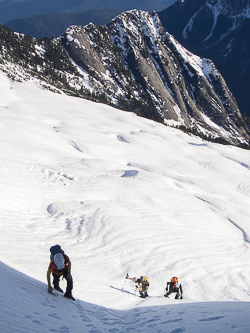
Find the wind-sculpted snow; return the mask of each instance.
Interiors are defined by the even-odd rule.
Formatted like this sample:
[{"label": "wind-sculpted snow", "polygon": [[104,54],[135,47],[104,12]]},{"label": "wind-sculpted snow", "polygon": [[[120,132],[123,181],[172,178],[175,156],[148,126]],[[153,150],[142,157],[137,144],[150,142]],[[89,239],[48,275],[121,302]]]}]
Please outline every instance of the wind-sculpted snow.
[{"label": "wind-sculpted snow", "polygon": [[[172,332],[249,332],[250,275],[249,259],[250,245],[249,205],[250,187],[249,180],[250,154],[247,150],[205,142],[175,129],[102,104],[41,90],[31,84],[11,83],[4,74],[0,74],[0,112],[1,134],[0,179],[2,188],[0,200],[0,281],[2,286],[0,311],[1,331],[5,333],[18,332]],[[49,264],[49,247],[59,243],[71,260],[74,285],[73,292],[76,302],[47,294],[46,270]],[[148,299],[136,298],[134,283],[124,278],[128,272],[131,277],[148,276],[150,283]],[[173,276],[178,276],[184,290],[184,300],[175,300],[172,294],[169,299],[163,297],[166,283]],[[65,290],[65,279],[60,286]]]}]

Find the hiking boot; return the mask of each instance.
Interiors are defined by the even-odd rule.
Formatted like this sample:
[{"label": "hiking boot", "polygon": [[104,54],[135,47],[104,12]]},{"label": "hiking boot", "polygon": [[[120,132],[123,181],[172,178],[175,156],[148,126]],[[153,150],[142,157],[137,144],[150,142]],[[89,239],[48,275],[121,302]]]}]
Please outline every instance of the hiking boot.
[{"label": "hiking boot", "polygon": [[63,290],[58,286],[54,288],[56,290],[62,293],[63,293]]},{"label": "hiking boot", "polygon": [[65,297],[74,301],[75,301],[75,298],[71,295],[73,294],[66,295],[68,294],[64,294],[64,298]]},{"label": "hiking boot", "polygon": [[139,291],[140,296],[138,297],[144,298],[144,293],[141,291]]}]

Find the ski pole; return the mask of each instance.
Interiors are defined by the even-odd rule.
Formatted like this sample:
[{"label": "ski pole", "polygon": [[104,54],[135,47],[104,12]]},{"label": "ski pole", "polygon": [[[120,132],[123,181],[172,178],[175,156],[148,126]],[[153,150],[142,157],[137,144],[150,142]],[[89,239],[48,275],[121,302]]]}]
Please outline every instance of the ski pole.
[{"label": "ski pole", "polygon": [[128,277],[129,276],[127,272],[127,274],[125,278],[124,283],[122,289],[124,289],[125,284]]}]

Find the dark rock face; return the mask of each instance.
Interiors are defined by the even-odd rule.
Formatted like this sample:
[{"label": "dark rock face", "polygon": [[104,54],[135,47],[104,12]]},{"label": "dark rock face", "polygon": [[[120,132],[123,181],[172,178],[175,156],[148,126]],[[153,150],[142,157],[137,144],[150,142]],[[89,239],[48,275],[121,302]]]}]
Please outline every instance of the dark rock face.
[{"label": "dark rock face", "polygon": [[162,26],[157,14],[134,10],[121,14],[106,26],[98,27],[92,24],[83,27],[73,26],[67,29],[61,38],[62,42],[70,57],[94,79],[96,88],[118,100],[121,96],[126,98],[130,105],[141,105],[136,111],[141,115],[163,122],[169,125],[184,126],[188,128],[194,128],[207,135],[220,136],[231,142],[238,141],[237,135],[248,138],[248,131],[234,98],[221,75],[211,60],[199,58],[181,46]]},{"label": "dark rock face", "polygon": [[250,60],[249,56],[250,48],[249,40],[250,28],[250,0],[210,0],[206,1],[202,0],[186,0],[183,2],[177,1],[174,5],[158,13],[162,23],[166,30],[173,34],[178,41],[192,52],[202,57],[206,57],[210,59],[215,63],[236,99],[241,113],[250,116],[250,96],[248,90],[250,82]]}]

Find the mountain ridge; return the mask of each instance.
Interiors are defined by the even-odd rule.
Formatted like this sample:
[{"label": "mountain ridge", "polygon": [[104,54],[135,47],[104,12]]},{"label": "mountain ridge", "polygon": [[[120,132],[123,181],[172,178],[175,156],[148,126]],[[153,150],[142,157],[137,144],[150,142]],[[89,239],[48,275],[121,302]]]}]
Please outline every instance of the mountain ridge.
[{"label": "mountain ridge", "polygon": [[[133,91],[136,91],[135,85],[139,83],[142,90],[148,97],[153,106],[164,120],[165,124],[176,124],[191,127],[193,119],[197,123],[202,124],[205,128],[210,126],[203,120],[207,113],[218,126],[226,123],[228,119],[240,114],[234,100],[223,79],[211,61],[207,59],[201,59],[193,55],[186,50],[169,34],[164,30],[156,12],[151,13],[136,10],[123,13],[114,19],[104,28],[99,29],[91,24],[85,27],[70,27],[62,36],[62,43],[72,59],[81,67],[93,74],[99,81],[101,76],[108,71],[111,78],[118,81],[117,74],[119,70],[119,64],[123,66],[124,70],[129,69],[131,74],[130,83],[133,89],[124,91],[130,95],[130,99],[137,99]],[[87,53],[94,54],[93,61],[99,61],[100,67],[88,63]],[[221,116],[227,108],[227,116]],[[203,113],[201,108],[209,108]],[[216,111],[216,102],[220,112]],[[102,59],[109,59],[106,64]],[[111,57],[112,69],[109,63]]]},{"label": "mountain ridge", "polygon": [[[12,33],[12,46],[6,45],[13,53],[2,50],[2,55],[5,61],[20,62],[20,52],[24,58],[23,45],[17,50],[18,43],[30,44],[31,49],[27,50],[24,61],[25,67],[37,77],[42,77],[43,81],[50,79],[50,89],[57,89],[73,94],[103,102],[126,110],[135,112],[141,116],[161,122],[167,125],[180,127],[192,132],[233,144],[247,144],[249,137],[249,130],[241,115],[234,98],[222,77],[211,60],[199,58],[185,49],[163,28],[156,12],[150,14],[144,11],[132,10],[121,14],[114,19],[106,26],[99,27],[91,23],[85,27],[77,26],[70,26],[60,38],[39,41],[33,38]],[[6,43],[6,36],[11,34],[10,29],[2,28],[2,41]],[[33,59],[28,58],[30,54],[34,54]]]}]

